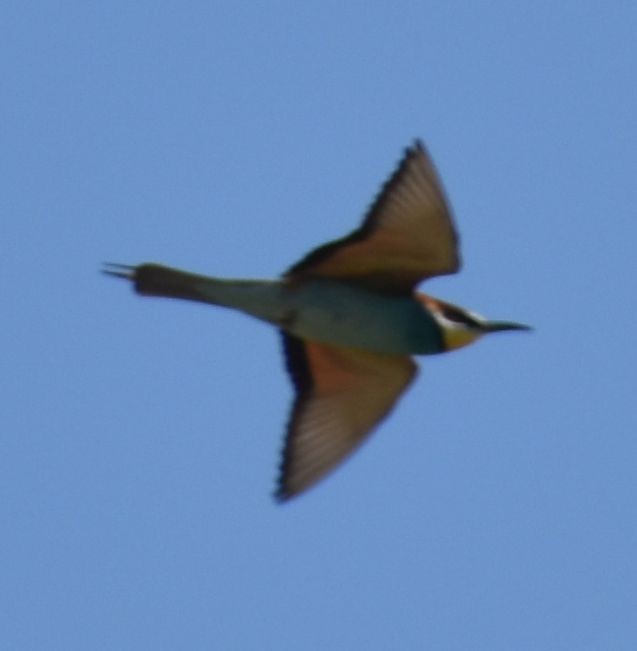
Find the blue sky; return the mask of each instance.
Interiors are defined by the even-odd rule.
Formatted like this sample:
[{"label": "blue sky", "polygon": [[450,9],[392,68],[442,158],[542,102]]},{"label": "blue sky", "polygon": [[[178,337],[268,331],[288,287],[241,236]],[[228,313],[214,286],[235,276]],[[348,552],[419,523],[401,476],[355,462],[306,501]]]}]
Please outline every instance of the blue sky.
[{"label": "blue sky", "polygon": [[[636,7],[630,2],[297,2],[4,2],[0,11],[0,136],[2,339],[0,435],[0,629],[5,649],[171,649],[633,650],[637,644],[636,396],[635,293],[637,102]],[[274,331],[243,316],[199,305],[137,298],[126,286],[98,274],[99,263],[157,261],[219,276],[274,277],[311,248],[354,229],[381,184],[415,136],[425,140],[443,177],[461,233],[464,267],[460,275],[428,282],[427,291],[492,317],[533,323],[533,334],[501,334],[455,354],[422,360],[420,379],[365,448],[319,488],[282,507],[270,499],[291,393]]]}]

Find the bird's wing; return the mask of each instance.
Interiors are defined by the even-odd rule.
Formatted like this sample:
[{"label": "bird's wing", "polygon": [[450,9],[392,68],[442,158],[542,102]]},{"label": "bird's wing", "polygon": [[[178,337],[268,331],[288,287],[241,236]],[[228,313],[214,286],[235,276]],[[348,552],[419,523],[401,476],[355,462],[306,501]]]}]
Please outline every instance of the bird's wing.
[{"label": "bird's wing", "polygon": [[326,244],[311,252],[288,270],[285,275],[292,280],[305,277],[321,277],[357,283],[372,290],[396,293],[409,293],[419,282],[429,277],[453,273],[459,269],[458,238],[449,206],[434,166],[423,145],[418,141],[406,151],[397,169],[385,184],[359,228],[344,238]]},{"label": "bird's wing", "polygon": [[371,431],[390,411],[400,396],[416,375],[417,365],[408,357],[392,356],[358,350],[336,347],[303,340],[282,332],[287,369],[295,387],[296,395],[288,426],[276,497],[282,500],[292,497],[310,487],[341,462],[360,445]]}]

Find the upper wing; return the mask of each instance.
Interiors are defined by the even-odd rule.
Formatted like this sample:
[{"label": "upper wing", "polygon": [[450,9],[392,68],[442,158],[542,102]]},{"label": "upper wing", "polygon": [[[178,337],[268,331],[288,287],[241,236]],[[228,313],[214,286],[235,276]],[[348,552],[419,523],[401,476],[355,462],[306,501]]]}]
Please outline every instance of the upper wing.
[{"label": "upper wing", "polygon": [[393,292],[410,292],[416,284],[428,277],[453,273],[459,269],[458,238],[442,186],[431,160],[421,143],[417,141],[407,151],[397,169],[383,187],[360,227],[345,238],[328,243],[311,252],[287,271],[286,276],[293,279],[307,276],[333,278],[358,283],[376,291]]},{"label": "upper wing", "polygon": [[302,340],[282,332],[287,366],[296,390],[296,396],[288,427],[277,492],[277,498],[284,500],[296,495],[313,485],[357,448],[371,431],[390,411],[402,393],[413,379],[417,371],[415,363],[409,358],[336,347]]}]

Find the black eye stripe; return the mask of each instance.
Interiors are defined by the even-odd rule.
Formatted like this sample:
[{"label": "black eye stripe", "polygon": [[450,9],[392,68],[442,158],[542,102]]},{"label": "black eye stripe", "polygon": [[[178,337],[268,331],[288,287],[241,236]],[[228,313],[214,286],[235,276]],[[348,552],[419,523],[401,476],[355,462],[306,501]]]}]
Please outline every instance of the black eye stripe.
[{"label": "black eye stripe", "polygon": [[478,325],[477,321],[465,313],[450,306],[444,306],[442,311],[444,316],[450,321],[470,326],[474,326]]}]

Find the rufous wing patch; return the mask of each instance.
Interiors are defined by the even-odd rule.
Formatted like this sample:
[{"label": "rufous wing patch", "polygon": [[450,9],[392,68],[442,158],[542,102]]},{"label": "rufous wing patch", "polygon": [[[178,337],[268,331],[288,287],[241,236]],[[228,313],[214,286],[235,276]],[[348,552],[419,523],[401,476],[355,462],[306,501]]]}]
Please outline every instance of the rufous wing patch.
[{"label": "rufous wing patch", "polygon": [[408,357],[392,356],[304,341],[283,332],[286,363],[296,389],[296,395],[288,427],[277,493],[278,498],[284,500],[296,495],[313,485],[351,454],[366,438],[377,424],[388,414],[400,396],[413,379],[417,371],[415,363]]},{"label": "rufous wing patch", "polygon": [[409,292],[422,280],[432,276],[455,273],[459,268],[458,238],[449,206],[434,166],[423,145],[417,141],[406,153],[397,169],[383,187],[360,227],[345,238],[328,243],[311,252],[287,271],[286,277],[293,279],[305,277],[321,277],[355,282],[374,290],[386,292]]}]

